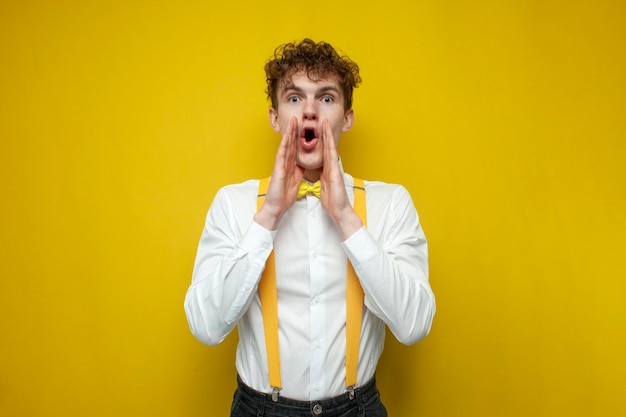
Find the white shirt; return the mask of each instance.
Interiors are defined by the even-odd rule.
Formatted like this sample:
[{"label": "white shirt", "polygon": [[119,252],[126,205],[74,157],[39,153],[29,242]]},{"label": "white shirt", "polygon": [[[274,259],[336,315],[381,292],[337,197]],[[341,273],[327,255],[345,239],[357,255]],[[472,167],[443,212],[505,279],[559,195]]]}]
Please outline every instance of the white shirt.
[{"label": "white shirt", "polygon": [[[345,290],[347,259],[352,262],[365,294],[357,378],[358,387],[373,377],[383,348],[386,324],[401,343],[413,344],[428,334],[435,311],[435,299],[428,282],[427,244],[417,214],[407,190],[398,185],[365,181],[368,228],[362,228],[342,243],[332,221],[316,197],[310,195],[298,200],[284,215],[276,232],[269,231],[253,221],[256,209],[259,180],[250,180],[243,183],[227,186],[219,190],[209,210],[197,253],[191,285],[186,295],[185,310],[192,333],[201,341],[209,345],[219,344],[237,324],[240,337],[236,358],[236,368],[244,383],[258,391],[270,393],[268,370],[262,315],[257,286],[270,251],[275,250],[278,299],[279,340],[282,384],[280,395],[299,400],[312,401],[345,394]],[[343,173],[349,198],[353,203],[353,178]]]}]

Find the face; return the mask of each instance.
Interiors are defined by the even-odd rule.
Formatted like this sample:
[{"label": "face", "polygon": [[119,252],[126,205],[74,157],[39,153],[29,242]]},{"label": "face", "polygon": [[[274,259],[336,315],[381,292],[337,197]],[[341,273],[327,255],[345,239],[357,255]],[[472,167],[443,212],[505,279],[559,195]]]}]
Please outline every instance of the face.
[{"label": "face", "polygon": [[333,76],[316,81],[311,80],[303,71],[294,74],[289,82],[279,87],[277,94],[277,109],[270,108],[270,122],[275,131],[284,135],[290,120],[294,117],[298,120],[298,134],[296,163],[305,169],[305,178],[313,181],[318,179],[322,169],[323,163],[322,122],[327,119],[337,146],[342,133],[347,131],[351,128],[354,118],[352,109],[344,112],[344,97],[337,78]]}]

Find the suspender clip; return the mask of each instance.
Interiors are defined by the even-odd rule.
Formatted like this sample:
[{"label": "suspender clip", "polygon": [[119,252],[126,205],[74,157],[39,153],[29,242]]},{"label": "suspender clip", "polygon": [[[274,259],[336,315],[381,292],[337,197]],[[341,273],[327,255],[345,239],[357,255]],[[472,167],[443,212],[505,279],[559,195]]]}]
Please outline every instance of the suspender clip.
[{"label": "suspender clip", "polygon": [[271,397],[273,402],[278,402],[279,393],[280,389],[272,386],[273,390]]},{"label": "suspender clip", "polygon": [[346,388],[349,394],[349,399],[352,400],[355,398],[355,385],[353,385],[351,386]]}]

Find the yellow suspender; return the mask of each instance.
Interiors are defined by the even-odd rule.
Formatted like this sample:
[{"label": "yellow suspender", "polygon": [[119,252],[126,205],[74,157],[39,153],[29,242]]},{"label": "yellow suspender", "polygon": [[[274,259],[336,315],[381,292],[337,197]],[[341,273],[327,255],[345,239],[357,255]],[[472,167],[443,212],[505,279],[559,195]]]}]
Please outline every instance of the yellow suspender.
[{"label": "yellow suspender", "polygon": [[[281,379],[278,334],[277,294],[276,285],[276,270],[273,250],[267,260],[266,266],[259,284],[259,291],[262,308],[268,363],[270,386],[274,389],[273,400],[277,400],[277,393],[282,387]],[[346,284],[346,386],[351,393],[357,381],[357,369],[363,304],[364,296],[362,288],[352,265],[348,261]],[[354,178],[354,208],[365,226],[367,226],[365,193],[364,180]],[[270,178],[260,179],[257,204],[257,210],[261,207],[265,197],[269,183]]]},{"label": "yellow suspender", "polygon": [[[357,381],[357,369],[360,337],[364,294],[357,276],[351,263],[348,261],[346,284],[346,387],[354,387]],[[364,181],[360,179],[354,178],[354,209],[361,219],[364,226],[367,227],[365,190]]]},{"label": "yellow suspender", "polygon": [[[279,351],[279,347],[277,301],[276,278],[274,252],[272,251],[267,260],[265,268],[259,284],[259,291],[262,309],[266,346],[270,384],[271,388],[278,389],[282,388],[280,368]],[[269,183],[270,178],[260,179],[257,206],[258,210],[261,206],[265,197]]]}]

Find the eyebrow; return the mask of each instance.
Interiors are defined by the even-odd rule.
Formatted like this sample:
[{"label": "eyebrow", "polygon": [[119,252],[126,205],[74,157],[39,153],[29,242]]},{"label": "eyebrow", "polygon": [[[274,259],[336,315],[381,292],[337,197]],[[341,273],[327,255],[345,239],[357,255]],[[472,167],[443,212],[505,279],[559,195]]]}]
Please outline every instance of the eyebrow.
[{"label": "eyebrow", "polygon": [[[333,85],[322,85],[316,92],[317,94],[321,93],[325,93],[329,91],[335,92],[336,94],[341,95],[341,91],[336,87]],[[304,91],[303,89],[293,84],[287,84],[284,88],[283,93],[280,95],[283,95],[288,92],[293,91],[300,92],[298,93],[303,93]]]}]

